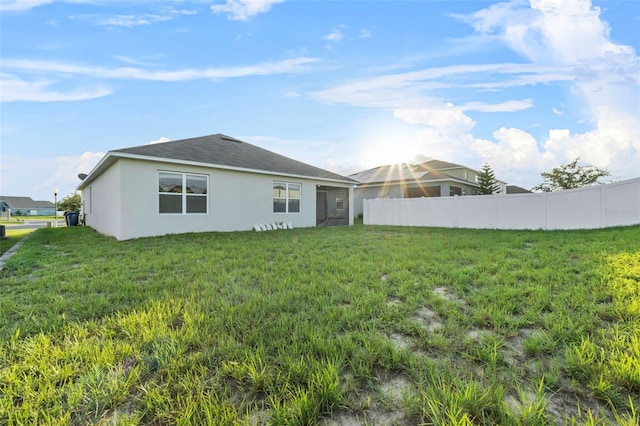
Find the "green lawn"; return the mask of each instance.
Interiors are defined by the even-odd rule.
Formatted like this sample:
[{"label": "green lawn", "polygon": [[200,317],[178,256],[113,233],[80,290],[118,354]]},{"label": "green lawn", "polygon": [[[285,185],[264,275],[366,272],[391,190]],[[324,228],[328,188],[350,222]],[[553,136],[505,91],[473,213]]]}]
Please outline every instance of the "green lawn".
[{"label": "green lawn", "polygon": [[33,229],[12,229],[8,225],[5,230],[6,239],[0,239],[0,256],[4,254],[24,237],[33,231]]},{"label": "green lawn", "polygon": [[278,425],[425,424],[612,424],[637,425],[640,418],[640,227],[562,232],[372,227],[361,226],[264,232],[190,234],[118,242],[82,227],[37,230],[0,272],[0,424],[274,424]]}]

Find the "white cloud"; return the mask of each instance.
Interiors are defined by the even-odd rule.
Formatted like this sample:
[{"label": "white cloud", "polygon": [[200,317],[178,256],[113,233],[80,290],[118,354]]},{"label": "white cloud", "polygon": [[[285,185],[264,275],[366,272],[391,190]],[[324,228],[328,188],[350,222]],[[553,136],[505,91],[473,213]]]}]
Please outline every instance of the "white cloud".
[{"label": "white cloud", "polygon": [[[408,72],[382,75],[345,83],[322,90],[310,93],[311,98],[328,103],[340,103],[357,106],[397,108],[409,108],[418,107],[433,98],[432,92],[437,89],[457,88],[491,90],[503,89],[509,87],[517,87],[561,81],[570,81],[575,79],[572,68],[561,66],[540,66],[533,64],[498,63],[493,64],[455,65],[417,70]],[[531,106],[530,100],[504,102],[495,111],[516,110],[526,109]],[[466,104],[472,106],[466,109],[474,109],[473,105],[490,105],[477,101],[471,101]],[[485,112],[490,112],[488,107]]]},{"label": "white cloud", "polygon": [[332,42],[336,42],[340,41],[343,37],[343,34],[341,30],[337,28],[333,29],[332,29],[330,33],[324,36],[323,39]]},{"label": "white cloud", "polygon": [[359,38],[363,39],[365,38],[369,38],[373,37],[373,35],[370,30],[366,29],[361,29],[359,34]]},{"label": "white cloud", "polygon": [[[394,117],[408,124],[425,126],[417,134],[416,153],[479,167],[487,160],[501,179],[527,187],[540,183],[540,173],[579,157],[585,162],[611,170],[616,178],[640,177],[640,116],[637,109],[640,96],[640,59],[632,47],[614,43],[610,38],[608,24],[600,19],[600,9],[587,0],[531,0],[530,4],[516,0],[496,4],[467,16],[457,17],[473,26],[479,39],[499,41],[521,56],[525,62],[517,63],[457,65],[376,76],[340,84],[309,94],[312,98],[322,102],[391,110]],[[475,123],[464,111],[476,111],[485,113],[522,111],[533,107],[533,99],[510,100],[494,103],[483,100],[487,93],[505,93],[508,99],[511,88],[542,85],[559,85],[559,92],[567,94],[572,104],[584,105],[583,116],[575,123],[567,123],[567,127],[591,125],[591,129],[579,132],[573,130],[548,128],[548,136],[537,137],[522,129],[504,125],[493,132],[490,140],[473,135]],[[439,94],[445,88],[466,89],[463,96],[457,92],[456,105]],[[555,108],[549,113],[564,114],[564,102],[559,109]]]},{"label": "white cloud", "polygon": [[[44,181],[47,186],[55,185],[61,188],[76,187],[80,182],[77,174],[84,173],[89,173],[103,157],[104,153],[98,153],[86,151],[79,156],[64,156],[55,158],[54,163],[56,168],[54,174],[49,179]],[[74,191],[68,191],[71,193]]]},{"label": "white cloud", "polygon": [[29,9],[54,2],[56,0],[0,0],[0,11],[12,11],[25,10]]},{"label": "white cloud", "polygon": [[[610,27],[600,19],[600,8],[593,6],[590,0],[531,0],[529,9],[515,2],[496,5],[475,13],[469,18],[478,32],[496,34],[508,46],[534,63],[571,68],[574,77],[571,81],[573,94],[586,106],[586,120],[594,125],[594,129],[581,133],[572,133],[567,129],[550,129],[548,138],[540,143],[546,153],[552,155],[559,162],[570,161],[579,155],[585,161],[598,166],[613,169],[628,177],[640,175],[640,118],[637,113],[640,96],[640,60],[632,47],[613,43],[609,38]],[[553,113],[560,114],[564,112],[564,104],[562,110],[553,109]]]},{"label": "white cloud", "polygon": [[53,82],[46,80],[27,81],[11,75],[3,74],[0,77],[0,84],[2,87],[0,94],[0,102],[22,101],[45,102],[53,102],[76,101],[88,100],[110,95],[112,93],[111,89],[101,86],[88,89],[76,89],[64,91],[57,91],[49,89]]},{"label": "white cloud", "polygon": [[268,12],[274,4],[283,2],[285,0],[226,0],[226,3],[213,5],[211,7],[211,11],[215,14],[226,14],[229,19],[234,20],[245,21],[255,15]]},{"label": "white cloud", "polygon": [[[113,79],[131,79],[157,81],[184,81],[202,79],[216,80],[261,75],[268,75],[294,73],[303,71],[305,65],[316,62],[314,58],[303,57],[273,62],[268,62],[245,66],[221,68],[187,69],[172,71],[147,70],[139,67],[126,67],[110,68],[87,65],[79,65],[53,61],[3,59],[3,66],[5,70],[24,73],[50,74],[47,79],[39,78],[30,80],[10,74],[1,74],[0,79],[2,86],[2,91],[0,95],[0,102],[21,101],[50,102],[57,101],[78,101],[97,98],[112,94],[112,90],[102,85],[86,88],[79,88],[61,91],[52,89],[52,87],[67,79],[69,75],[84,75],[92,78]],[[118,59],[134,62],[126,57]]]},{"label": "white cloud", "polygon": [[147,143],[147,145],[162,143],[168,142],[172,140],[167,137],[163,136],[162,136],[156,140],[153,140]]},{"label": "white cloud", "polygon": [[[113,59],[114,58],[122,62],[124,62],[132,65],[141,66],[152,66],[155,64],[152,62],[147,60],[143,60],[119,55],[113,55]],[[148,58],[150,59],[157,59],[163,56],[164,55],[156,55],[154,56]]]},{"label": "white cloud", "polygon": [[[77,174],[88,173],[95,166],[104,155],[104,153],[87,151],[78,156],[61,156],[49,158],[44,158],[12,156],[3,156],[0,165],[0,180],[3,192],[14,196],[28,196],[38,200],[53,200],[53,188],[59,188],[58,198],[61,199],[74,193],[77,186],[80,182]],[[24,170],[29,170],[29,173],[24,173]]]},{"label": "white cloud", "polygon": [[555,107],[552,107],[552,112],[557,115],[561,115],[560,116],[564,115],[564,103],[561,103],[561,105],[560,109],[556,109]]},{"label": "white cloud", "polygon": [[243,77],[258,75],[267,75],[299,72],[304,65],[317,62],[316,58],[301,57],[274,62],[268,62],[251,65],[235,67],[192,69],[186,69],[171,71],[165,71],[149,70],[133,67],[107,68],[106,67],[78,65],[63,62],[36,60],[23,60],[3,59],[3,65],[4,69],[13,69],[27,71],[86,75],[99,78],[126,79],[161,81],[181,81],[201,79],[221,79]]},{"label": "white cloud", "polygon": [[461,111],[497,112],[512,112],[524,110],[531,108],[533,105],[532,99],[524,99],[520,100],[513,100],[499,103],[473,102],[467,102],[460,106]]},{"label": "white cloud", "polygon": [[72,16],[69,18],[87,22],[93,25],[104,26],[111,28],[116,27],[125,27],[129,28],[142,25],[149,25],[158,22],[167,21],[173,19],[172,15],[141,14],[137,15],[115,15],[111,16],[95,14],[88,14],[84,15],[78,15]]},{"label": "white cloud", "polygon": [[476,123],[459,109],[452,107],[445,106],[441,108],[427,109],[395,109],[394,116],[410,124],[422,124],[440,133],[450,135],[454,135],[466,133],[471,131]]}]

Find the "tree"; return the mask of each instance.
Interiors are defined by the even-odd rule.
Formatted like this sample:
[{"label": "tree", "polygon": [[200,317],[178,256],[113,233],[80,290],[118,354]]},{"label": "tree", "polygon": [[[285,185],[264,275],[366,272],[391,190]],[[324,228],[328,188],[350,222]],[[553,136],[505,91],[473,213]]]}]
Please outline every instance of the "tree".
[{"label": "tree", "polygon": [[544,182],[532,188],[533,191],[551,192],[554,191],[578,188],[589,185],[600,184],[599,179],[604,177],[612,175],[608,170],[599,168],[591,165],[579,165],[579,157],[573,161],[565,165],[555,168],[550,172],[541,172]]},{"label": "tree", "polygon": [[495,175],[491,167],[486,163],[484,163],[478,176],[478,183],[479,185],[478,194],[487,195],[499,192],[500,188],[495,177]]},{"label": "tree", "polygon": [[58,203],[58,208],[67,211],[79,211],[81,206],[81,197],[79,193],[75,193],[66,197]]}]

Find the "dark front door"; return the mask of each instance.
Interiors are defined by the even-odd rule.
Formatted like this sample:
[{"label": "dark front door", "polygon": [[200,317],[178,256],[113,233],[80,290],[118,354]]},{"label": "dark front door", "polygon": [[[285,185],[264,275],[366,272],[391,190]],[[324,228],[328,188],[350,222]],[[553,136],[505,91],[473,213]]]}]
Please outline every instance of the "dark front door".
[{"label": "dark front door", "polygon": [[327,193],[324,191],[317,191],[316,202],[316,211],[317,225],[321,225],[326,221],[327,217]]}]

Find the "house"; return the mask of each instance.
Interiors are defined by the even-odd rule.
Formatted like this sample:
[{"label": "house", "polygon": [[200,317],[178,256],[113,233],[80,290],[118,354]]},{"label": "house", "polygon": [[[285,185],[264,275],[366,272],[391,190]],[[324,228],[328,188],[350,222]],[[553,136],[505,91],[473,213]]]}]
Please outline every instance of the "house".
[{"label": "house", "polygon": [[82,195],[85,224],[104,234],[120,240],[177,233],[250,230],[257,224],[284,223],[297,227],[352,225],[353,194],[354,180],[289,158],[223,134],[211,135],[109,151],[77,187]]},{"label": "house", "polygon": [[[410,164],[406,163],[382,166],[366,170],[348,176],[358,182],[354,192],[354,214],[358,216],[363,214],[363,200],[379,198],[409,198],[455,196],[476,195],[480,187],[477,180],[480,171],[461,165],[435,159],[418,164]],[[506,182],[497,181],[500,193],[506,193]]]},{"label": "house", "polygon": [[532,193],[532,191],[522,187],[514,185],[507,185],[506,190],[506,194],[521,194]]},{"label": "house", "polygon": [[36,201],[29,197],[13,196],[0,196],[0,209],[3,217],[7,217],[9,213],[13,216],[51,216],[55,214],[55,204],[48,201]]}]

